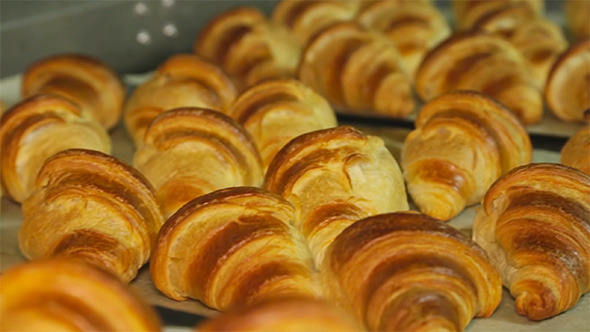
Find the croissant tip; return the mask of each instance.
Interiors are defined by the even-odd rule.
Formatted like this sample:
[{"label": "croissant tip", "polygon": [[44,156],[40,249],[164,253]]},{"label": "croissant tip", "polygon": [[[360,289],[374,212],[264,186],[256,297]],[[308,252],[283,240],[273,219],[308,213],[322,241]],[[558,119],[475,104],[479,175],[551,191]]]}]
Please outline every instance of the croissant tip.
[{"label": "croissant tip", "polygon": [[551,293],[547,292],[536,293],[524,292],[516,297],[516,310],[520,315],[527,316],[530,320],[537,321],[542,320],[554,316],[554,306],[551,297]]}]

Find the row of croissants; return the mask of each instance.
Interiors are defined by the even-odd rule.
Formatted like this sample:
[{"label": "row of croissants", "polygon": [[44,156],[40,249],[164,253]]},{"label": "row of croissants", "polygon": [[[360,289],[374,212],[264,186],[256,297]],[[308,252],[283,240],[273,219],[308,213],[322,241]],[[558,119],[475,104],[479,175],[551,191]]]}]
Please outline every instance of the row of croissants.
[{"label": "row of croissants", "polygon": [[[413,80],[400,71],[405,63],[391,58],[397,51],[386,38],[378,37],[354,22],[367,20],[392,29],[436,10],[429,2],[401,1],[397,2],[281,1],[271,21],[251,8],[232,9],[211,21],[196,41],[196,55],[183,54],[172,56],[126,98],[125,87],[117,73],[101,60],[79,55],[61,55],[42,59],[29,67],[22,77],[22,101],[3,113],[0,123],[2,185],[10,197],[22,205],[23,220],[17,236],[20,250],[30,262],[3,272],[0,278],[0,330],[59,329],[108,330],[159,330],[153,311],[125,286],[148,261],[153,283],[160,292],[177,301],[192,299],[225,313],[203,323],[198,330],[388,330],[393,331],[464,330],[474,317],[490,317],[500,303],[503,285],[515,299],[517,312],[535,321],[552,317],[573,307],[590,288],[590,126],[572,136],[561,151],[562,164],[532,163],[532,146],[521,116],[527,112],[499,96],[510,95],[515,102],[531,105],[524,82],[515,76],[526,66],[498,69],[521,54],[499,55],[511,43],[473,31],[444,42],[423,60]],[[406,137],[399,164],[381,139],[349,126],[339,126],[332,107],[399,109],[412,106],[410,81],[418,89],[422,70],[429,95],[416,117],[414,130]],[[589,41],[575,45],[562,57],[563,70],[551,68],[559,94],[550,94],[569,111],[583,114],[587,100]],[[122,119],[136,147],[130,165],[113,156],[109,131]],[[480,202],[471,238],[443,222]],[[304,49],[297,78],[287,76],[278,59],[294,63],[288,42],[293,36]],[[406,6],[419,15],[393,24],[387,17],[388,7]],[[467,27],[481,20],[467,17],[485,9],[476,2],[469,6],[457,4]],[[333,19],[331,15],[345,17],[319,31],[307,31]],[[494,82],[480,82],[493,73]],[[410,33],[390,32],[406,39]],[[520,8],[509,17],[521,18]],[[458,69],[470,67],[468,76]],[[462,54],[482,49],[482,54]],[[290,29],[280,29],[282,20]],[[489,66],[479,60],[492,59]]]}]

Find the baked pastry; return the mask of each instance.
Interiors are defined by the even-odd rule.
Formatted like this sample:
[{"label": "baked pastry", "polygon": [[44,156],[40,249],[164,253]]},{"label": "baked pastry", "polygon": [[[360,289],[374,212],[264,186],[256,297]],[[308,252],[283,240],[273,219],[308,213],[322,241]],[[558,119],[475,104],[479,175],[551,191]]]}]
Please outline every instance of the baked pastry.
[{"label": "baked pastry", "polygon": [[157,233],[164,221],[152,188],[144,177],[134,169],[111,156],[95,151],[79,149],[70,149],[53,155],[45,162],[40,171],[35,184],[35,191],[22,204],[23,221],[18,232],[18,241],[21,252],[26,258],[31,259],[59,256],[80,258],[99,267],[128,282],[135,277],[140,267],[148,261]]},{"label": "baked pastry", "polygon": [[362,28],[359,24],[351,22],[335,23],[323,30],[309,43],[303,51],[298,71],[298,76],[300,80],[322,95],[336,108],[347,110],[374,112],[394,117],[403,117],[409,114],[414,108],[414,103],[411,86],[395,44],[386,37]]},{"label": "baked pastry", "polygon": [[569,30],[572,34],[577,40],[581,40],[590,38],[590,1],[569,0],[565,0],[564,5],[565,18],[566,24]]},{"label": "baked pastry", "polygon": [[213,61],[228,72],[235,80],[239,90],[269,78],[276,78],[293,77],[299,60],[300,46],[296,39],[290,34],[288,28],[269,19],[263,12],[256,8],[243,6],[226,10],[209,21],[196,38],[193,48],[194,53]]},{"label": "baked pastry", "polygon": [[473,239],[483,247],[501,274],[504,286],[508,288],[516,301],[516,311],[532,320],[542,320],[556,315],[574,306],[582,295],[590,290],[590,196],[590,176],[578,170],[558,164],[529,164],[514,169],[496,182],[485,195],[482,205],[475,218],[473,226]]},{"label": "baked pastry", "polygon": [[2,182],[10,196],[19,203],[26,199],[34,189],[36,176],[44,161],[53,154],[71,148],[84,148],[109,153],[111,148],[111,141],[106,130],[93,119],[90,114],[63,97],[46,95],[37,95],[24,100],[5,112],[0,121],[0,134],[1,144],[0,157]]},{"label": "baked pastry", "polygon": [[150,307],[136,294],[115,278],[92,266],[78,260],[57,258],[24,263],[5,270],[0,278],[0,330],[6,331],[161,331],[161,325],[156,312]]},{"label": "baked pastry", "polygon": [[498,100],[508,107],[525,125],[538,122],[542,119],[543,111],[543,100],[541,92],[536,85],[530,68],[520,52],[511,44],[498,35],[482,32],[473,32],[468,32],[455,34],[437,46],[426,55],[418,70],[416,77],[416,91],[423,101],[427,101],[450,90],[468,89],[480,92]]},{"label": "baked pastry", "polygon": [[67,98],[92,115],[95,120],[107,129],[111,129],[119,122],[126,93],[125,87],[117,73],[105,63],[91,56],[78,54],[61,54],[41,59],[29,66],[23,74],[21,90],[22,98],[26,98],[38,94],[56,94]]},{"label": "baked pastry", "polygon": [[[560,153],[560,160],[562,164],[578,169],[590,175],[590,125],[586,125],[567,140]],[[590,114],[590,110],[586,113]]]},{"label": "baked pastry", "polygon": [[531,8],[540,16],[543,12],[545,8],[545,0],[487,0],[483,1],[479,0],[453,0],[452,3],[453,17],[457,30],[468,30],[472,28],[476,21],[487,14],[500,8],[514,4],[523,4]]},{"label": "baked pastry", "polygon": [[327,252],[324,271],[329,271],[325,276],[327,281],[334,281],[335,292],[341,294],[341,301],[355,313],[357,318],[364,322],[369,329],[375,331],[463,331],[473,317],[490,317],[500,303],[502,291],[500,276],[481,248],[459,231],[430,217],[412,211],[377,215],[358,221],[344,230],[334,241]]},{"label": "baked pastry", "polygon": [[572,45],[563,53],[559,57],[555,62],[549,74],[545,88],[545,97],[547,105],[554,115],[561,120],[570,122],[583,120],[585,111],[590,109],[590,74],[590,40],[586,40]]},{"label": "baked pastry", "polygon": [[177,300],[196,299],[208,306],[221,311],[226,311],[236,307],[279,298],[295,296],[315,298],[320,295],[313,267],[313,262],[306,246],[299,234],[293,227],[295,210],[291,204],[279,196],[256,187],[233,187],[219,190],[197,198],[186,204],[166,222],[158,236],[157,244],[150,265],[152,279],[156,287],[170,298]]},{"label": "baked pastry", "polygon": [[302,134],[313,131],[337,126],[337,121],[334,111],[325,99],[301,82],[294,79],[279,79],[266,81],[251,87],[240,94],[234,102],[228,114],[238,121],[252,136],[260,152],[262,158],[264,169],[266,169],[277,152],[292,139]]},{"label": "baked pastry", "polygon": [[321,265],[326,248],[341,231],[358,220],[371,215],[409,209],[403,178],[397,163],[385,146],[380,137],[367,135],[356,129],[345,126],[311,132],[298,136],[281,149],[270,164],[266,175],[264,188],[281,195],[295,206],[298,213],[295,226],[306,238],[316,263]]},{"label": "baked pastry", "polygon": [[133,165],[146,176],[155,188],[162,210],[167,217],[171,215],[186,203],[194,198],[221,188],[237,186],[261,186],[263,181],[263,170],[259,153],[252,138],[244,128],[226,114],[203,108],[178,108],[164,112],[154,119],[146,131],[144,138],[133,158]]},{"label": "baked pastry", "polygon": [[532,146],[527,132],[513,114],[497,102],[479,93],[471,91],[454,91],[442,95],[426,103],[419,112],[415,122],[415,129],[406,137],[402,151],[401,163],[409,194],[422,213],[444,221],[451,219],[459,213],[467,206],[478,203],[495,180],[513,168],[530,162],[532,157]]},{"label": "baked pastry", "polygon": [[367,28],[382,32],[394,42],[400,54],[406,70],[411,81],[414,80],[415,73],[426,52],[451,35],[451,30],[445,18],[439,10],[428,1],[373,1],[357,15],[357,21]]},{"label": "baked pastry", "polygon": [[267,331],[284,332],[335,331],[342,331],[355,332],[362,331],[362,327],[342,310],[324,301],[306,298],[289,298],[259,303],[248,306],[244,306],[225,314],[206,320],[195,327],[195,331],[207,332],[230,331]]},{"label": "baked pastry", "polygon": [[177,54],[169,58],[159,66],[153,76],[134,90],[125,106],[124,115],[125,124],[136,145],[142,141],[146,128],[155,117],[165,111],[180,107],[204,107],[223,112],[227,112],[237,93],[234,84],[228,75],[217,65],[195,55],[187,54]]}]

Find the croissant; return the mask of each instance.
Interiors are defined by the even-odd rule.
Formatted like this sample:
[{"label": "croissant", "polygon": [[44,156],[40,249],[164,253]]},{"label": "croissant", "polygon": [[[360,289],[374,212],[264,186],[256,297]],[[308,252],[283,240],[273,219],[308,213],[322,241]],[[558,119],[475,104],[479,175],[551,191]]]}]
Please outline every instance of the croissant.
[{"label": "croissant", "polygon": [[126,93],[125,87],[117,73],[105,63],[91,56],[75,54],[61,54],[40,59],[27,68],[22,77],[21,95],[25,98],[38,94],[56,94],[67,98],[92,115],[93,119],[107,129],[113,128],[119,122]]},{"label": "croissant", "polygon": [[441,94],[452,90],[465,89],[477,91],[494,98],[506,105],[525,124],[532,124],[540,121],[543,114],[543,102],[541,92],[535,84],[531,69],[519,51],[510,43],[498,35],[481,32],[467,32],[454,34],[429,52],[425,57],[418,70],[416,77],[416,91],[423,101],[427,101]]},{"label": "croissant", "polygon": [[487,0],[483,1],[479,0],[452,0],[452,4],[453,16],[456,28],[459,30],[468,30],[472,28],[476,21],[487,14],[503,7],[509,6],[513,4],[522,4],[529,7],[534,10],[537,15],[541,15],[545,8],[545,0]]},{"label": "croissant", "polygon": [[219,190],[199,197],[186,204],[165,223],[160,232],[150,266],[152,278],[156,287],[166,295],[174,300],[196,299],[208,306],[223,311],[230,310],[239,305],[247,305],[284,297],[298,296],[315,298],[320,295],[310,254],[302,239],[292,226],[295,216],[294,207],[281,197],[255,187],[234,187]]},{"label": "croissant", "polygon": [[570,0],[565,0],[564,6],[565,18],[566,24],[569,30],[577,40],[582,40],[590,38],[590,2],[586,1]]},{"label": "croissant", "polygon": [[426,103],[419,112],[415,122],[415,129],[406,137],[402,150],[401,163],[409,194],[422,213],[444,221],[451,219],[468,206],[478,203],[494,181],[514,167],[531,162],[532,148],[528,134],[513,114],[492,99],[473,91],[454,91],[442,95]]},{"label": "croissant", "polygon": [[228,114],[238,121],[252,136],[260,152],[262,158],[264,169],[266,169],[277,152],[292,139],[302,134],[313,131],[337,126],[337,121],[334,111],[325,99],[301,82],[294,79],[280,79],[267,81],[253,86],[241,93],[234,102]]},{"label": "croissant", "polygon": [[409,209],[403,178],[398,164],[379,137],[367,135],[356,129],[344,126],[311,132],[298,136],[281,149],[270,164],[265,179],[264,188],[280,195],[295,205],[298,213],[295,226],[305,236],[317,264],[321,265],[326,248],[343,229],[360,219],[371,215]]},{"label": "croissant", "polygon": [[396,45],[409,77],[413,81],[417,69],[427,51],[449,36],[451,32],[450,28],[441,12],[428,1],[373,1],[360,12],[357,19],[363,26],[385,33]]},{"label": "croissant", "polygon": [[334,106],[343,109],[357,111],[371,111],[395,117],[402,117],[407,115],[414,109],[414,102],[411,87],[394,42],[379,34],[369,32],[356,23],[351,22],[335,23],[323,30],[311,41],[303,51],[298,71],[298,76],[300,80],[322,95]]},{"label": "croissant", "polygon": [[567,140],[560,153],[560,160],[562,164],[578,169],[590,175],[590,125],[586,125]]},{"label": "croissant", "polygon": [[293,77],[299,60],[300,46],[294,36],[289,33],[288,28],[269,19],[259,9],[252,7],[237,7],[223,12],[207,23],[195,40],[193,48],[195,53],[216,63],[224,69],[234,78],[239,90],[266,79],[274,78]]},{"label": "croissant", "polygon": [[111,148],[111,141],[105,129],[92,119],[88,112],[78,107],[70,101],[62,97],[46,95],[37,95],[23,100],[3,114],[0,123],[0,132],[1,146],[0,157],[2,182],[10,196],[19,203],[26,199],[34,190],[36,176],[44,161],[49,157],[57,152],[71,148],[85,148],[109,153]]},{"label": "croissant", "polygon": [[24,263],[10,268],[2,273],[0,280],[0,330],[5,331],[161,331],[161,324],[154,309],[144,303],[141,298],[115,278],[92,266],[78,260],[58,258]]},{"label": "croissant", "polygon": [[549,108],[556,117],[564,121],[582,121],[584,118],[584,112],[590,108],[590,73],[590,39],[570,46],[565,52],[561,54],[555,62],[548,76],[545,88],[545,99]]},{"label": "croissant", "polygon": [[22,204],[23,220],[18,233],[18,241],[21,252],[27,259],[34,259],[54,256],[79,258],[99,267],[128,282],[136,276],[138,270],[148,259],[158,231],[164,221],[152,188],[144,177],[134,169],[115,158],[97,151],[78,149],[71,149],[54,154],[43,164],[35,184],[35,191]]},{"label": "croissant", "polygon": [[146,176],[155,188],[157,196],[165,215],[169,216],[190,200],[194,198],[221,188],[237,186],[260,186],[263,181],[263,170],[260,156],[253,140],[244,128],[227,115],[212,110],[199,108],[180,108],[167,111],[155,118],[147,129],[142,143],[133,157],[133,165]]},{"label": "croissant", "polygon": [[330,271],[324,275],[327,281],[332,281],[340,287],[333,288],[341,293],[341,303],[350,308],[371,331],[463,331],[473,317],[489,317],[500,303],[502,291],[501,279],[497,271],[488,259],[485,252],[474,242],[452,227],[425,215],[413,212],[398,212],[378,215],[360,220],[350,226],[337,236],[326,254],[324,271]]},{"label": "croissant", "polygon": [[473,223],[473,239],[486,250],[490,258],[500,272],[504,286],[508,287],[516,302],[516,311],[532,320],[542,320],[556,315],[574,306],[580,297],[590,290],[590,176],[578,170],[558,164],[530,164],[516,168],[497,181],[486,194]]},{"label": "croissant", "polygon": [[124,113],[125,124],[136,145],[142,141],[146,128],[155,117],[161,113],[170,109],[181,107],[206,107],[226,113],[237,94],[236,87],[229,76],[218,66],[206,60],[195,55],[185,54],[177,54],[169,58],[162,64],[158,68],[152,77],[134,90],[125,106]]}]

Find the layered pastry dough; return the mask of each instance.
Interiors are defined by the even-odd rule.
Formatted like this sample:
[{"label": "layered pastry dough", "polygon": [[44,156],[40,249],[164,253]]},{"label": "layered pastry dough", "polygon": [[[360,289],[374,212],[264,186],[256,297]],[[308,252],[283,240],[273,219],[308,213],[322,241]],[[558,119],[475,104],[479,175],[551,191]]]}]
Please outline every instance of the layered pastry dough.
[{"label": "layered pastry dough", "polygon": [[155,310],[144,303],[142,299],[115,278],[92,266],[77,260],[56,258],[25,263],[10,268],[3,272],[0,281],[0,331],[137,331],[161,331],[161,325]]},{"label": "layered pastry dough", "polygon": [[497,181],[486,194],[473,224],[473,239],[484,248],[502,275],[503,284],[508,288],[515,299],[517,312],[533,320],[542,320],[556,315],[574,306],[582,295],[590,290],[590,176],[580,171],[558,164],[529,164],[515,169]]},{"label": "layered pastry dough", "polygon": [[134,155],[133,165],[147,177],[155,188],[158,199],[166,216],[170,216],[183,205],[194,198],[218,189],[235,186],[260,186],[263,181],[263,170],[260,156],[254,142],[248,132],[230,117],[222,113],[202,108],[177,108],[163,113],[154,119],[147,129],[142,143]]},{"label": "layered pastry dough", "polygon": [[427,101],[441,94],[452,90],[463,89],[475,90],[498,100],[507,106],[525,124],[530,124],[538,122],[542,119],[543,101],[541,92],[535,83],[531,68],[518,50],[510,43],[498,35],[481,32],[468,32],[455,34],[440,44],[426,55],[418,70],[416,78],[416,90],[422,100]]},{"label": "layered pastry dough", "polygon": [[234,84],[228,75],[218,66],[206,60],[195,55],[185,54],[178,54],[169,58],[159,66],[153,76],[134,90],[125,106],[124,114],[126,126],[136,145],[142,141],[146,128],[155,117],[165,111],[180,107],[204,107],[223,112],[227,112],[237,93]]},{"label": "layered pastry dough", "polygon": [[442,220],[449,220],[458,214],[467,206],[478,203],[495,180],[513,168],[531,162],[532,148],[528,134],[518,120],[502,105],[483,95],[472,91],[455,91],[444,94],[425,104],[418,114],[415,123],[416,129],[407,136],[402,151],[401,163],[410,196],[421,211],[429,216]]},{"label": "layered pastry dough", "polygon": [[164,221],[152,188],[144,177],[134,169],[111,156],[95,151],[79,149],[70,149],[54,155],[45,162],[40,171],[35,184],[35,191],[22,204],[23,221],[18,232],[18,241],[21,252],[27,259],[34,259],[55,256],[62,256],[79,258],[95,265],[119,277],[122,281],[127,282],[135,277],[140,267],[148,261],[157,233]]},{"label": "layered pastry dough", "polygon": [[313,298],[320,295],[314,272],[311,256],[302,238],[294,228],[295,210],[291,204],[279,196],[258,188],[250,187],[234,187],[219,190],[192,200],[184,206],[165,223],[158,237],[157,245],[150,264],[152,279],[157,288],[169,297],[176,300],[196,299],[208,306],[223,311],[240,306],[292,296]]},{"label": "layered pastry dough", "polygon": [[379,137],[367,135],[351,127],[342,126],[313,132],[299,136],[287,144],[276,156],[271,163],[267,172],[264,187],[282,196],[295,205],[297,211],[296,226],[306,237],[317,264],[321,263],[326,249],[335,237],[345,228],[358,220],[371,215],[409,209],[403,178],[397,163],[382,141]]},{"label": "layered pastry dough", "polygon": [[395,44],[386,37],[363,28],[359,24],[351,22],[335,23],[323,30],[311,41],[303,51],[298,72],[298,76],[300,80],[322,95],[335,107],[348,110],[374,112],[396,117],[404,117],[414,109],[414,102],[410,84]]},{"label": "layered pastry dough", "polygon": [[500,302],[502,291],[500,276],[481,248],[456,229],[429,217],[415,212],[399,212],[373,216],[359,221],[345,229],[334,241],[326,254],[325,267],[327,282],[334,282],[335,293],[341,293],[341,301],[351,308],[359,319],[363,321],[370,330],[379,331],[462,331],[473,317],[490,317]]},{"label": "layered pastry dough", "polygon": [[468,30],[472,28],[476,21],[487,14],[500,8],[515,4],[522,4],[531,8],[539,15],[543,13],[545,6],[545,0],[461,0],[452,0],[453,14],[455,25],[458,30]]},{"label": "layered pastry dough", "polygon": [[[566,144],[563,147],[560,154],[560,160],[562,164],[576,168],[590,175],[590,125],[586,125],[567,140]],[[590,115],[590,111],[587,111],[588,115]]]},{"label": "layered pastry dough", "polygon": [[590,40],[586,40],[575,44],[569,47],[555,62],[549,74],[545,88],[545,98],[549,108],[555,116],[564,121],[582,121],[584,118],[584,112],[590,108]]},{"label": "layered pastry dough", "polygon": [[295,37],[291,35],[287,27],[272,21],[261,11],[253,7],[238,7],[222,12],[207,23],[195,40],[193,49],[195,53],[213,61],[226,70],[235,80],[240,89],[270,78],[276,78],[293,77],[299,60],[300,47]]},{"label": "layered pastry dough", "polygon": [[577,40],[582,40],[590,38],[590,1],[570,0],[565,0],[564,8],[566,21],[566,24],[571,32]]},{"label": "layered pastry dough", "polygon": [[1,144],[0,157],[2,182],[8,193],[16,202],[23,202],[34,190],[36,176],[44,161],[53,154],[71,148],[84,148],[109,153],[111,148],[111,141],[105,129],[93,119],[87,111],[81,109],[70,101],[62,97],[46,95],[38,95],[26,99],[14,106],[2,115],[0,122],[0,134]]},{"label": "layered pastry dough", "polygon": [[266,169],[278,151],[292,139],[302,134],[313,131],[337,126],[337,120],[334,112],[328,102],[320,95],[299,81],[294,79],[269,80],[253,86],[237,97],[228,114],[233,117],[249,131],[255,141],[262,158],[264,168]]},{"label": "layered pastry dough", "polygon": [[23,98],[39,94],[53,94],[62,96],[67,98],[92,115],[94,119],[107,129],[114,127],[119,122],[126,93],[125,88],[118,74],[104,62],[90,56],[74,54],[62,54],[41,59],[29,66],[23,74],[21,92]]}]

